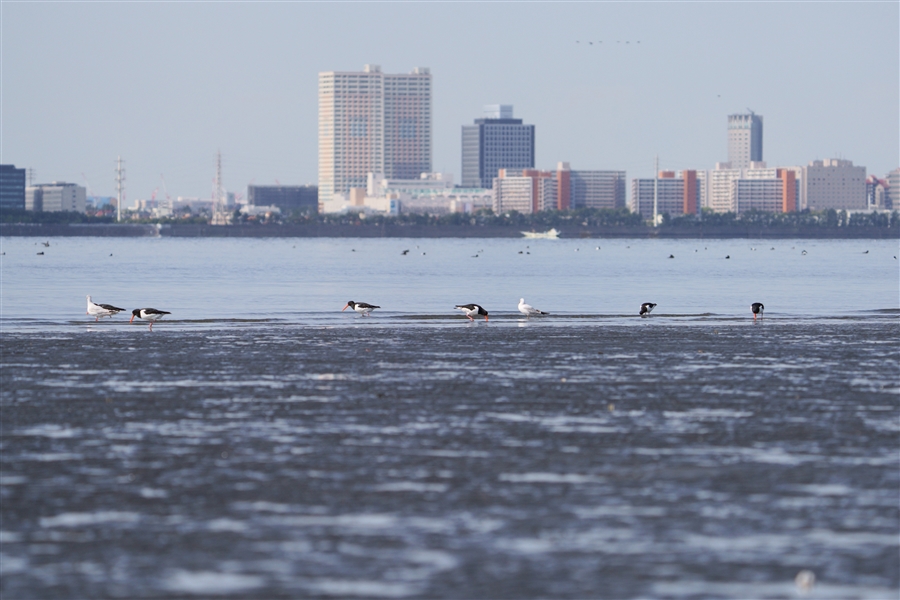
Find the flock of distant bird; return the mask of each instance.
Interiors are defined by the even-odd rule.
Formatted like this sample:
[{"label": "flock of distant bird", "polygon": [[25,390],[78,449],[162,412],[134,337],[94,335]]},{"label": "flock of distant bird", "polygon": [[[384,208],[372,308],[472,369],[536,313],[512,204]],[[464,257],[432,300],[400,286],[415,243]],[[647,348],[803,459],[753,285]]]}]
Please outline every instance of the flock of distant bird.
[{"label": "flock of distant bird", "polygon": [[[104,317],[111,317],[126,310],[110,304],[94,303],[88,294],[87,299],[87,314],[95,317],[95,322]],[[140,308],[132,310],[132,316],[129,323],[138,318],[149,322],[149,330],[152,331],[153,323],[171,312],[152,308]],[[455,309],[462,311],[470,321],[474,321],[476,317],[484,316],[485,322],[489,321],[489,312],[478,303],[455,305]],[[368,303],[349,300],[340,312],[350,308],[362,316],[369,316],[372,311],[382,307]],[[520,298],[518,305],[518,311],[527,317],[549,315],[549,313],[538,309],[525,302],[524,298]],[[639,317],[647,317],[658,304],[646,302],[641,304]],[[759,317],[762,318],[764,311],[764,304],[756,302],[751,305],[754,321]]]}]

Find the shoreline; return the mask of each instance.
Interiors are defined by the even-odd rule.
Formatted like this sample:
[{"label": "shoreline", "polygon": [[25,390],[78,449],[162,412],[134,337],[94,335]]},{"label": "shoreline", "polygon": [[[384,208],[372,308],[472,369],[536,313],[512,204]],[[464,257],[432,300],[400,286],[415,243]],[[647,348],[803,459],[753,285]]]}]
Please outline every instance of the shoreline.
[{"label": "shoreline", "polygon": [[[20,224],[2,223],[0,227],[0,236],[31,237],[230,237],[255,238],[280,237],[397,238],[500,238],[523,239],[522,229],[512,226],[469,225],[333,224],[241,225],[217,226],[205,224],[166,225],[144,224]],[[610,227],[557,226],[562,239],[620,238],[645,239],[900,239],[900,230],[893,228],[869,227],[810,227],[706,226],[692,227],[663,227],[657,228],[620,226]]]}]

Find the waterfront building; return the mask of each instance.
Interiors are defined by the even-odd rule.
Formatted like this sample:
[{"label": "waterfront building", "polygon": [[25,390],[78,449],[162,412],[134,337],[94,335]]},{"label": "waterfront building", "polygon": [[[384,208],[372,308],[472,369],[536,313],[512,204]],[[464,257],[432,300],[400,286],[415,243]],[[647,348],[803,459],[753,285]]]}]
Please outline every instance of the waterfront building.
[{"label": "waterfront building", "polygon": [[366,65],[362,72],[324,72],[319,74],[319,110],[318,139],[319,173],[318,184],[319,202],[329,202],[335,194],[348,194],[351,188],[365,188],[368,172],[380,173],[389,178],[412,179],[432,169],[432,120],[431,98],[432,79],[429,68],[420,67],[407,74],[384,74],[378,65]]},{"label": "waterfront building", "polygon": [[8,165],[0,165],[0,210],[10,209],[19,210],[25,210],[26,169],[22,168],[16,168],[15,165],[10,164]]},{"label": "waterfront building", "polygon": [[749,211],[778,212],[795,212],[797,208],[797,199],[799,195],[798,182],[795,171],[790,169],[776,169],[773,177],[764,177],[735,179],[732,183],[732,195],[736,213],[740,214]]},{"label": "waterfront building", "polygon": [[629,208],[632,212],[639,214],[643,219],[652,219],[654,212],[654,197],[656,197],[656,213],[660,215],[667,214],[671,216],[678,216],[686,214],[696,214],[702,202],[702,187],[696,170],[683,170],[678,178],[674,171],[660,171],[656,180],[649,178],[632,180],[632,193]]},{"label": "waterfront building", "polygon": [[889,172],[886,177],[887,187],[885,196],[885,208],[894,210],[900,208],[900,167]]},{"label": "waterfront building", "polygon": [[626,207],[626,171],[598,170],[573,170],[569,172],[570,192],[568,203],[569,208],[617,209]]},{"label": "waterfront building", "polygon": [[[510,206],[510,194],[514,192],[519,211],[531,213],[548,210],[565,210],[579,208],[612,209],[626,207],[625,184],[626,173],[622,171],[596,170],[571,170],[568,162],[559,162],[555,171],[545,171],[534,169],[501,169],[494,181],[495,196],[497,196],[497,185],[507,185],[509,189],[500,191],[500,196],[507,198],[505,205]],[[519,183],[503,184],[503,180],[518,177],[530,178],[532,182],[531,193],[531,209],[524,211],[524,201],[519,198]]]},{"label": "waterfront building", "polygon": [[473,125],[463,125],[462,130],[462,165],[461,182],[463,187],[476,188],[490,188],[501,169],[516,170],[533,169],[535,160],[535,125],[524,124],[522,119],[513,118],[513,105],[489,105],[484,107],[484,118],[476,119]]},{"label": "waterfront building", "polygon": [[493,194],[493,210],[496,215],[515,211],[526,214],[530,214],[534,212],[536,177],[509,175],[506,169],[501,169],[498,177],[494,178]]},{"label": "waterfront building", "polygon": [[86,209],[86,188],[75,184],[60,182],[53,182],[48,184],[43,184],[27,187],[25,191],[25,209],[37,212],[54,212],[67,211],[84,213]]},{"label": "waterfront building", "polygon": [[449,173],[424,173],[415,179],[389,179],[378,173],[368,173],[366,188],[352,188],[348,194],[335,194],[331,201],[322,205],[322,212],[339,213],[352,211],[361,212],[400,214],[417,214],[440,215],[456,212],[471,212],[486,208],[491,208],[493,204],[493,189],[455,187],[453,175]]},{"label": "waterfront building", "polygon": [[889,184],[886,179],[879,178],[873,175],[869,175],[866,180],[866,196],[868,209],[882,210],[887,208]]},{"label": "waterfront building", "polygon": [[[717,163],[715,169],[701,175],[708,177],[707,188],[708,202],[703,205],[714,211],[722,213],[732,212],[736,213],[748,211],[750,206],[780,206],[779,212],[792,212],[798,209],[799,192],[797,186],[801,178],[802,168],[796,167],[768,168],[765,162],[753,161],[749,168],[732,168],[731,163]],[[735,184],[740,180],[766,180],[772,183],[755,186],[751,184]],[[772,196],[763,201],[759,195],[765,189],[774,194],[777,189],[778,201]],[[742,209],[739,205],[735,190],[742,190],[744,202]],[[793,177],[790,183],[786,183],[786,177]],[[786,175],[789,171],[792,175]]]},{"label": "waterfront building", "polygon": [[803,168],[801,191],[802,190],[801,206],[813,210],[862,210],[867,208],[866,187],[866,169],[862,166],[854,166],[851,160],[835,159],[814,160]]},{"label": "waterfront building", "polygon": [[763,161],[763,117],[750,111],[749,114],[734,114],[728,116],[728,161],[733,169],[751,168],[751,162],[758,162]]},{"label": "waterfront building", "polygon": [[288,186],[278,185],[274,186],[250,185],[247,189],[247,204],[251,206],[266,207],[276,206],[282,213],[289,214],[296,212],[311,214],[317,214],[319,210],[318,187],[313,185],[299,186]]}]

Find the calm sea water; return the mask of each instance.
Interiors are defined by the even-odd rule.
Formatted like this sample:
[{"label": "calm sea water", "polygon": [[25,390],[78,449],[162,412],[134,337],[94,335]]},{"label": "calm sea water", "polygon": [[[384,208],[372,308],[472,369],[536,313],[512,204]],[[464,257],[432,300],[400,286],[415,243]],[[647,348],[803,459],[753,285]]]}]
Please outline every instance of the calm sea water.
[{"label": "calm sea water", "polygon": [[637,240],[277,239],[58,238],[46,249],[35,238],[3,238],[0,264],[2,317],[7,327],[29,318],[54,322],[85,321],[85,296],[126,308],[153,307],[172,312],[169,320],[242,319],[281,319],[293,322],[324,318],[334,322],[353,317],[339,311],[349,299],[383,306],[376,316],[452,315],[454,304],[476,302],[495,315],[515,314],[519,297],[543,310],[561,315],[634,316],[642,302],[657,302],[655,314],[684,315],[748,316],[751,302],[763,302],[770,317],[833,316],[900,307],[900,271],[897,240]]},{"label": "calm sea water", "polygon": [[[0,289],[0,595],[4,598],[587,598],[896,598],[900,592],[900,319],[896,241],[312,240],[51,239],[3,238]],[[124,307],[152,306],[174,313],[150,331],[121,315],[96,323],[85,315],[84,295]],[[470,323],[451,307],[474,300],[491,310],[491,322]],[[371,318],[339,312],[350,298],[382,305]],[[514,312],[520,296],[554,315],[528,320]],[[793,581],[802,570],[816,574],[813,589],[804,592]],[[766,303],[766,320],[754,324],[748,307],[753,300]],[[660,304],[648,320],[635,316],[643,300]]]}]

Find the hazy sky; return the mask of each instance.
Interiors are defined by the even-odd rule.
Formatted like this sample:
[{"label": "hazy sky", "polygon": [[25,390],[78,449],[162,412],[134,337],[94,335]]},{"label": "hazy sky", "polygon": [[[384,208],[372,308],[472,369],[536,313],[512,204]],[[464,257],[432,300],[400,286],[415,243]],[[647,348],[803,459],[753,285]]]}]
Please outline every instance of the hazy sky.
[{"label": "hazy sky", "polygon": [[668,2],[640,3],[540,2],[348,3],[324,2],[109,2],[17,3],[4,0],[0,6],[2,65],[0,161],[35,169],[37,181],[68,181],[86,185],[94,195],[114,195],[115,156],[126,159],[128,199],[147,198],[165,180],[169,195],[211,197],[217,149],[223,153],[223,180],[228,190],[246,194],[246,184],[304,184],[317,182],[317,72],[359,70],[367,63],[379,64],[385,72],[408,72],[416,66],[430,67],[433,77],[433,169],[460,175],[460,127],[481,116],[483,104],[514,104],[515,115],[536,126],[536,167],[551,168],[564,159],[575,169],[625,169],[629,177],[652,176],[655,155],[664,169],[707,168],[727,159],[726,115],[751,109],[764,117],[764,158],[770,166],[801,165],[817,158],[844,157],[881,177],[900,164],[900,5],[896,2]]}]

